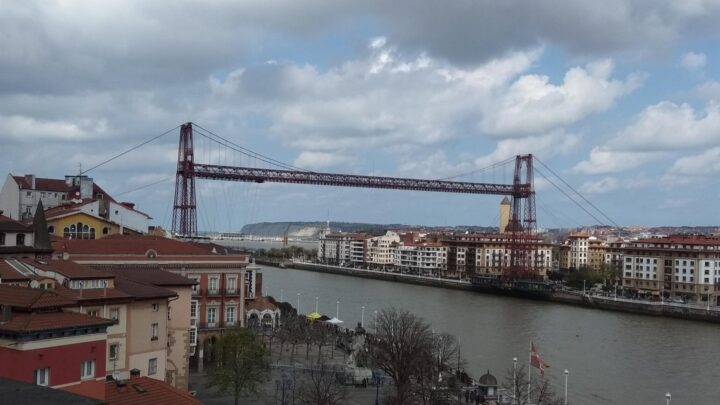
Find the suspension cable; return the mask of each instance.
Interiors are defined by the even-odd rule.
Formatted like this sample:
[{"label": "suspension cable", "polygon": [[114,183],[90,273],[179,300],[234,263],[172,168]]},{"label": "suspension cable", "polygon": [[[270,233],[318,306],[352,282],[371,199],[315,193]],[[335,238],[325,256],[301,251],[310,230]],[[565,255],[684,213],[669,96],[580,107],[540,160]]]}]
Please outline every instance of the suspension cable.
[{"label": "suspension cable", "polygon": [[599,219],[584,207],[584,206],[574,199],[566,192],[551,180],[540,170],[536,166],[535,171],[539,174],[546,180],[563,194],[576,205],[595,220],[598,224],[603,225],[603,221]]},{"label": "suspension cable", "polygon": [[575,193],[604,217],[617,228],[621,227],[601,210],[585,197],[580,193],[561,177],[539,159],[539,158],[535,157],[536,162],[537,161],[552,174]]},{"label": "suspension cable", "polygon": [[516,159],[512,157],[505,160],[498,162],[492,164],[485,167],[481,168],[468,172],[448,177],[437,179],[439,181],[451,180],[460,177],[477,174],[486,170],[493,169],[500,166],[505,165]]},{"label": "suspension cable", "polygon": [[80,175],[82,175],[104,165],[137,149],[176,130],[181,127],[179,125],[175,127],[158,135],[147,140],[135,146],[100,163],[90,168],[80,172]]}]

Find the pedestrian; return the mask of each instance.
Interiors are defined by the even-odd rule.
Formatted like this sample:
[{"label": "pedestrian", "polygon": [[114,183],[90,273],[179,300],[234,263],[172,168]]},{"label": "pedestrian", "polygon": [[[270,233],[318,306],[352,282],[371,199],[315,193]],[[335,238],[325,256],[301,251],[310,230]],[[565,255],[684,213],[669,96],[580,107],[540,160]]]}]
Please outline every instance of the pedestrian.
[{"label": "pedestrian", "polygon": [[465,393],[465,403],[467,404],[469,401],[469,391],[466,390]]}]

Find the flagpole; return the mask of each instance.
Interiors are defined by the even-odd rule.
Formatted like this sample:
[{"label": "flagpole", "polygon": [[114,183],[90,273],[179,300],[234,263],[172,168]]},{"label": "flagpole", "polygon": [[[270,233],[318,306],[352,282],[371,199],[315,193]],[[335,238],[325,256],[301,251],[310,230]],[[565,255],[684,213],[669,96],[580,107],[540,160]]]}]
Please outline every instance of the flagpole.
[{"label": "flagpole", "polygon": [[531,378],[531,374],[532,354],[532,341],[531,343],[531,347],[529,359],[528,370],[528,392],[527,396],[528,400],[528,405],[530,405],[530,398]]}]

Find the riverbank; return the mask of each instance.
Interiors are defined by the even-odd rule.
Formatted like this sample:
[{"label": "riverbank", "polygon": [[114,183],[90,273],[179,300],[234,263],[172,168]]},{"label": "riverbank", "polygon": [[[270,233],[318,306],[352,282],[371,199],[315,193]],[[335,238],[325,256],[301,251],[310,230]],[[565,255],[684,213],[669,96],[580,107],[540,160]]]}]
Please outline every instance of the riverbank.
[{"label": "riverbank", "polygon": [[[550,293],[545,300],[564,304],[581,306],[596,309],[632,313],[651,316],[666,317],[703,322],[720,323],[720,309],[692,305],[643,301],[620,298],[585,295],[580,292],[563,290]],[[284,262],[282,267],[318,272],[404,283],[484,293],[495,293],[487,291],[480,291],[468,281],[447,279],[413,275],[336,266],[302,262]],[[499,290],[495,294],[508,295],[504,291]],[[534,295],[531,299],[542,299]],[[513,294],[514,297],[523,298],[517,294]],[[278,266],[268,262],[267,265]],[[258,264],[266,264],[259,261]]]}]

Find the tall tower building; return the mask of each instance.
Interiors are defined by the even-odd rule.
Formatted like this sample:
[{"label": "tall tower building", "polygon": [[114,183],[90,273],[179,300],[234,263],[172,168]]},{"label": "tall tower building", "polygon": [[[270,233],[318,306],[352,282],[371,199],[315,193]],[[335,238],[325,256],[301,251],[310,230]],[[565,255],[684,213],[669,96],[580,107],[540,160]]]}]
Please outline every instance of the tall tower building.
[{"label": "tall tower building", "polygon": [[504,196],[504,198],[500,204],[499,217],[499,233],[505,233],[510,220],[511,204],[508,198]]}]

